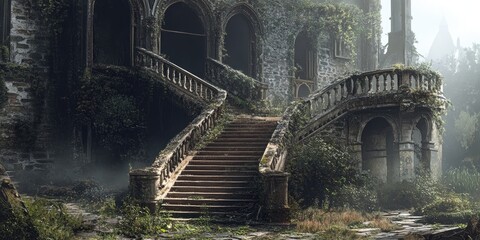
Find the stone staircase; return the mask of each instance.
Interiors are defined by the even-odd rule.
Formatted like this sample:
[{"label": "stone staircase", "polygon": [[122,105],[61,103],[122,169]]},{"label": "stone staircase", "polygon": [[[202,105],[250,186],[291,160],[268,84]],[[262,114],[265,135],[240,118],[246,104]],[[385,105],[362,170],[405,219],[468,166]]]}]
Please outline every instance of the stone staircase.
[{"label": "stone staircase", "polygon": [[277,125],[277,118],[239,118],[227,124],[216,140],[208,144],[194,155],[178,176],[175,182],[163,200],[162,209],[170,214],[175,218],[193,218],[205,215],[215,218],[234,218],[247,216],[255,211],[255,207],[258,201],[258,192],[256,179],[259,175],[258,169],[260,160],[271,137]]}]

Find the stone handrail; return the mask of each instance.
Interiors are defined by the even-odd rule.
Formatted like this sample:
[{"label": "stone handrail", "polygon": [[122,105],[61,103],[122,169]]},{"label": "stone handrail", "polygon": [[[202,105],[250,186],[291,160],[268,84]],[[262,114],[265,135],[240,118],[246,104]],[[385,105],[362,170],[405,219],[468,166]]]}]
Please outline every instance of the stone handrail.
[{"label": "stone handrail", "polygon": [[215,86],[203,80],[184,69],[170,62],[161,56],[142,48],[136,48],[136,66],[140,66],[158,74],[167,82],[172,84],[177,87],[182,88],[188,93],[206,102],[209,102],[215,98],[221,90]]},{"label": "stone handrail", "polygon": [[262,100],[266,98],[267,91],[268,89],[268,85],[248,76],[243,73],[228,66],[212,58],[208,58],[206,65],[206,71],[209,81],[226,90],[231,94],[240,98],[244,100]]},{"label": "stone handrail", "polygon": [[130,191],[134,198],[140,200],[143,204],[153,208],[156,206],[160,192],[165,186],[168,179],[192,149],[194,149],[195,145],[206,132],[214,127],[221,116],[225,104],[227,93],[172,63],[158,55],[141,48],[137,48],[136,55],[136,65],[149,71],[158,74],[159,78],[168,84],[174,86],[183,92],[192,96],[198,100],[208,103],[199,116],[196,117],[186,128],[170,141],[166,147],[157,157],[152,165],[148,168],[135,170],[130,172]]},{"label": "stone handrail", "polygon": [[274,172],[282,172],[284,167],[284,159],[286,155],[287,146],[296,141],[304,139],[318,131],[325,125],[341,115],[353,109],[343,108],[339,112],[335,112],[342,105],[356,99],[392,94],[402,94],[405,90],[414,91],[422,91],[441,97],[443,90],[441,78],[432,72],[421,72],[411,69],[387,69],[357,74],[340,80],[312,94],[306,99],[297,102],[286,110],[282,119],[278,125],[265,151],[260,164],[259,169],[261,173]]}]

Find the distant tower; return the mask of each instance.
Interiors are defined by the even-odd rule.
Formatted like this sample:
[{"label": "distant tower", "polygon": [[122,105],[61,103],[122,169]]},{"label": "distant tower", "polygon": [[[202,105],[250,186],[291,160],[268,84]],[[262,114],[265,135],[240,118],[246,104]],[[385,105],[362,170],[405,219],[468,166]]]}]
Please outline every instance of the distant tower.
[{"label": "distant tower", "polygon": [[[452,56],[454,55],[456,51],[456,47],[454,44],[453,39],[449,31],[448,25],[446,20],[447,19],[443,18],[440,24],[439,30],[431,47],[428,54],[428,59],[431,60],[440,60],[448,56]],[[459,39],[458,41],[458,46],[459,44]]]},{"label": "distant tower", "polygon": [[413,51],[414,35],[411,29],[411,23],[412,19],[411,12],[411,0],[391,0],[391,31],[389,34],[388,48],[386,53],[383,57],[382,66],[387,67],[399,63],[406,65],[410,65],[414,62],[416,57]]}]

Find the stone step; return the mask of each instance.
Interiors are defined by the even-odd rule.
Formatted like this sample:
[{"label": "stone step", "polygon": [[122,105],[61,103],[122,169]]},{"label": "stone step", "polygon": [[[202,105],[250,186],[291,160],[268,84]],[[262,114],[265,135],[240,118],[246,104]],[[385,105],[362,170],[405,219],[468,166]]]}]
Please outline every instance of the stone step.
[{"label": "stone step", "polygon": [[254,147],[256,146],[247,147],[235,145],[234,146],[218,147],[212,146],[208,146],[202,149],[202,153],[204,151],[218,151],[237,152],[262,152],[262,156],[265,150],[265,146],[260,146]]},{"label": "stone step", "polygon": [[234,165],[238,166],[253,165],[258,167],[259,163],[259,160],[231,160],[217,159],[207,160],[201,159],[203,160],[191,160],[189,164],[190,165],[221,165],[225,166],[230,165],[228,166]]},{"label": "stone step", "polygon": [[258,159],[262,156],[260,155],[237,155],[231,156],[213,155],[197,155],[193,157],[193,160],[223,160],[227,161],[234,160],[240,160],[238,161],[245,160],[260,160]]},{"label": "stone step", "polygon": [[179,218],[181,219],[198,218],[203,216],[207,216],[213,218],[227,218],[234,217],[236,218],[241,217],[245,215],[244,213],[234,212],[210,212],[206,213],[205,211],[179,211],[171,210],[165,212],[170,215],[175,219]]},{"label": "stone step", "polygon": [[237,175],[254,176],[258,176],[258,170],[247,171],[245,170],[240,171],[226,170],[183,170],[181,174],[182,175]]},{"label": "stone step", "polygon": [[232,138],[248,138],[265,139],[270,139],[272,135],[271,133],[265,134],[247,133],[222,133],[217,137],[219,138],[223,138],[227,139]]},{"label": "stone step", "polygon": [[257,197],[257,193],[251,192],[238,193],[226,192],[176,192],[172,191],[167,194],[167,198],[192,198],[192,197],[196,198],[217,199],[256,199]]},{"label": "stone step", "polygon": [[174,185],[171,189],[171,191],[178,192],[208,192],[229,193],[235,193],[239,194],[250,193],[254,192],[257,190],[255,188],[251,186],[243,187],[225,187],[211,186],[207,187],[203,186],[176,186]]},{"label": "stone step", "polygon": [[265,148],[268,142],[267,141],[257,142],[250,142],[246,141],[242,142],[241,143],[232,141],[228,142],[224,141],[225,142],[222,142],[217,139],[215,142],[210,143],[206,145],[207,149],[209,147],[260,147]]},{"label": "stone step", "polygon": [[222,136],[218,138],[213,142],[223,142],[221,143],[230,142],[234,142],[238,144],[243,143],[258,143],[267,144],[270,140],[270,138],[260,138],[242,137],[229,137]]},{"label": "stone step", "polygon": [[226,181],[228,180],[222,181],[200,181],[182,180],[178,180],[175,182],[175,186],[204,186],[211,187],[209,186],[228,187],[247,187],[251,185],[253,183],[250,181]]},{"label": "stone step", "polygon": [[255,176],[237,175],[187,175],[183,174],[179,176],[178,175],[177,181],[251,181],[255,179]]},{"label": "stone step", "polygon": [[246,165],[192,165],[188,164],[190,165],[186,166],[185,170],[229,170],[233,171],[250,170],[256,170],[258,169],[258,165],[254,164]]},{"label": "stone step", "polygon": [[167,198],[163,199],[163,204],[174,204],[193,205],[197,205],[210,204],[219,206],[222,205],[244,205],[258,202],[258,200],[256,199],[209,199],[196,196],[191,196],[193,197],[185,198]]},{"label": "stone step", "polygon": [[265,127],[259,128],[241,128],[227,127],[223,129],[223,132],[232,132],[249,133],[253,132],[266,133],[272,133],[272,128],[263,128]]},{"label": "stone step", "polygon": [[210,155],[229,156],[236,156],[249,155],[247,156],[254,155],[256,156],[261,155],[259,156],[263,155],[264,151],[240,151],[236,150],[224,151],[210,151],[202,150],[198,152],[197,152],[196,156],[206,155]]},{"label": "stone step", "polygon": [[204,212],[208,214],[210,212],[233,212],[245,210],[246,208],[253,207],[253,203],[252,202],[252,206],[240,205],[209,205],[205,204],[201,205],[194,205],[172,204],[162,204],[161,208],[166,211],[185,211]]}]

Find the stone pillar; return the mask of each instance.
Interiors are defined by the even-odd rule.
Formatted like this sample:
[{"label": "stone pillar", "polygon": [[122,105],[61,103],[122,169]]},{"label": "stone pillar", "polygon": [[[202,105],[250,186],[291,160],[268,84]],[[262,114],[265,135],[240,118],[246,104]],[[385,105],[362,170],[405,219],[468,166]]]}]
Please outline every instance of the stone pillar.
[{"label": "stone pillar", "polygon": [[410,141],[404,141],[399,143],[400,173],[400,181],[407,180],[412,180],[414,177],[414,158],[415,154],[414,149],[414,143]]},{"label": "stone pillar", "polygon": [[356,163],[358,168],[361,171],[363,169],[362,156],[362,143],[358,142],[357,142],[350,144],[352,158],[353,158]]},{"label": "stone pillar", "polygon": [[134,170],[129,173],[130,177],[130,182],[129,191],[132,198],[140,203],[140,205],[148,207],[150,210],[155,211],[157,206],[158,201],[158,197],[161,184],[160,176],[156,168],[147,168],[145,169],[140,169]]},{"label": "stone pillar", "polygon": [[270,172],[263,174],[264,192],[264,201],[266,216],[266,220],[272,222],[288,222],[290,218],[290,210],[288,204],[288,179],[291,174],[284,172]]}]

